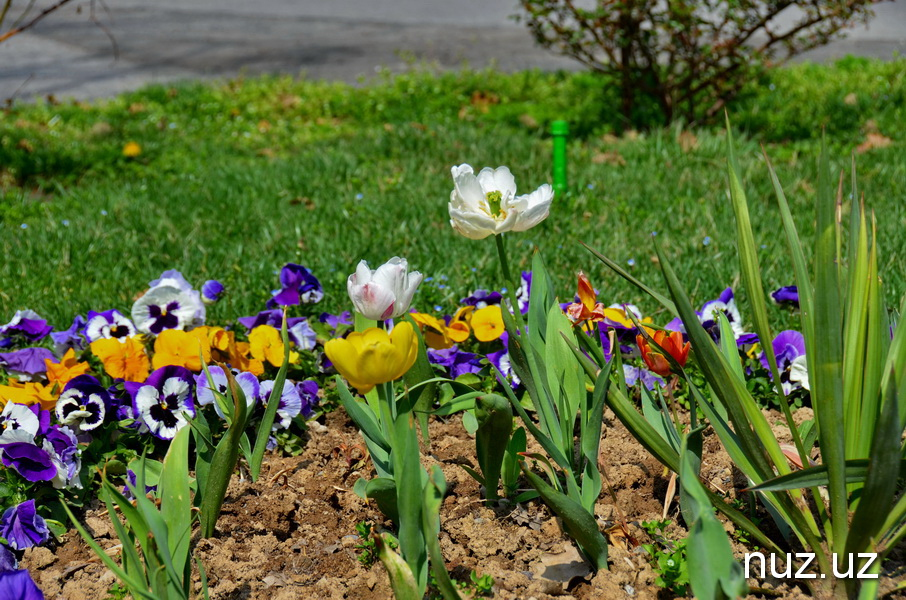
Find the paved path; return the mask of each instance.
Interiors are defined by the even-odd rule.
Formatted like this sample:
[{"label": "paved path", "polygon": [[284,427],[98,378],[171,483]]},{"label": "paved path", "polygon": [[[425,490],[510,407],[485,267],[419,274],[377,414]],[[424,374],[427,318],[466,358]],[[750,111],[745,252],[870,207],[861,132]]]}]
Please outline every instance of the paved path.
[{"label": "paved path", "polygon": [[[111,13],[105,14],[95,0],[96,17],[113,34],[120,54],[116,59],[107,33],[90,21],[91,0],[76,0],[61,11],[51,15],[32,30],[0,44],[0,99],[51,95],[84,99],[108,96],[152,82],[265,73],[304,74],[310,78],[355,81],[372,76],[383,67],[396,71],[408,69],[414,59],[449,69],[468,64],[476,68],[495,63],[502,70],[579,68],[577,63],[536,46],[526,28],[509,18],[518,8],[513,0],[168,0],[106,0]],[[906,0],[876,6],[877,16],[868,29],[861,27],[851,32],[849,38],[805,56],[816,61],[852,53],[889,58],[896,52],[906,55]]]}]

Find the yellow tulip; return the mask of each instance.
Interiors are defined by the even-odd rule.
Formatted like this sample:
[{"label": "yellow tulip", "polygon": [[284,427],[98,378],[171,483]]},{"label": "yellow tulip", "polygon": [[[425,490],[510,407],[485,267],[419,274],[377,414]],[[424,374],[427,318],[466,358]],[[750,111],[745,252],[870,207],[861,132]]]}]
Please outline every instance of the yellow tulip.
[{"label": "yellow tulip", "polygon": [[353,332],[349,336],[328,341],[325,346],[327,356],[341,375],[362,394],[369,392],[375,385],[395,380],[403,376],[414,365],[418,352],[418,341],[413,328],[407,321],[396,325],[390,334],[379,328],[370,328],[362,332]]}]

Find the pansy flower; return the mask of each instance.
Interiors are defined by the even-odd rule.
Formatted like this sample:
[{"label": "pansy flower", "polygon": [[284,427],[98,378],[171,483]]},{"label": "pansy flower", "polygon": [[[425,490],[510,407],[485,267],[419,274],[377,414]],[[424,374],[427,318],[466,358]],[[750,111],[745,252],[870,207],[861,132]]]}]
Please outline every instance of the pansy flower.
[{"label": "pansy flower", "polygon": [[438,350],[428,350],[427,355],[430,363],[436,365],[444,367],[453,379],[468,373],[478,373],[482,367],[480,357],[476,354],[460,350],[456,345],[448,349]]},{"label": "pansy flower", "polygon": [[301,407],[300,414],[307,419],[311,417],[314,413],[314,407],[320,402],[320,389],[316,380],[305,380],[296,384],[296,390],[301,400]]},{"label": "pansy flower", "polygon": [[92,342],[102,339],[115,339],[122,341],[136,334],[137,330],[132,321],[123,315],[118,310],[113,309],[101,312],[89,311],[88,314],[84,332],[88,342]]},{"label": "pansy flower", "polygon": [[298,264],[288,263],[281,269],[280,276],[281,289],[272,291],[273,296],[267,303],[267,308],[273,308],[277,306],[284,306],[301,304],[311,304],[320,302],[324,295],[323,289],[319,281],[308,268]]},{"label": "pansy flower", "polygon": [[438,350],[448,348],[452,346],[454,342],[450,337],[445,323],[432,315],[421,313],[410,313],[410,317],[414,320],[423,334],[426,345],[430,348]]},{"label": "pansy flower", "polygon": [[169,365],[182,366],[196,372],[202,370],[202,360],[209,363],[211,359],[211,348],[206,327],[200,327],[188,332],[174,329],[169,329],[161,332],[155,340],[152,367],[156,369]]},{"label": "pansy flower", "polygon": [[135,302],[132,309],[132,317],[139,331],[156,335],[167,329],[185,329],[204,325],[204,307],[197,292],[191,291],[186,291],[167,285],[161,285],[152,288]]},{"label": "pansy flower", "polygon": [[15,550],[23,550],[40,545],[49,540],[50,534],[46,521],[37,512],[34,498],[20,504],[7,508],[0,519],[0,536],[6,539],[8,545]]},{"label": "pansy flower", "polygon": [[116,339],[101,339],[93,342],[89,345],[93,353],[102,361],[105,370],[111,377],[123,379],[127,381],[143,382],[148,376],[150,368],[150,362],[143,345],[135,337],[125,338],[122,343]]},{"label": "pansy flower", "polygon": [[[793,390],[801,388],[810,389],[808,376],[804,337],[800,332],[793,330],[786,330],[779,333],[774,339],[772,344],[777,363],[778,370],[780,374],[782,390],[785,395],[789,395]],[[760,362],[769,373],[769,377],[773,378],[766,354],[762,352]]]},{"label": "pansy flower", "polygon": [[81,462],[81,454],[76,437],[68,427],[55,426],[46,433],[43,443],[43,450],[48,454],[57,470],[57,474],[51,483],[55,489],[83,488],[80,480]]},{"label": "pansy flower", "polygon": [[[283,429],[288,428],[292,420],[302,412],[302,399],[297,388],[290,382],[285,382],[283,388],[279,402],[276,416],[272,430]],[[274,386],[274,380],[267,380],[260,383],[259,394],[262,404],[266,407],[270,399]]]},{"label": "pansy flower", "polygon": [[[288,319],[288,336],[291,342],[295,344],[298,349],[305,350],[312,350],[316,347],[317,341],[317,335],[306,318]],[[292,325],[289,324],[289,321],[293,321]]]},{"label": "pansy flower", "polygon": [[171,440],[179,430],[188,424],[187,415],[190,419],[196,415],[193,397],[194,380],[190,371],[184,367],[174,366],[165,366],[154,371],[137,391],[134,398],[134,411],[137,420],[159,439]]},{"label": "pansy flower", "polygon": [[336,334],[337,329],[342,325],[345,326],[353,326],[353,319],[350,311],[345,311],[339,314],[334,314],[325,312],[320,314],[318,320],[322,323],[326,323],[333,330],[331,334]]},{"label": "pansy flower", "polygon": [[44,600],[44,596],[33,580],[28,570],[23,569],[19,570],[13,570],[4,572],[0,572],[0,589],[4,590],[8,598],[18,600]]},{"label": "pansy flower", "polygon": [[649,391],[653,391],[656,385],[663,388],[667,385],[662,378],[642,366],[637,367],[632,365],[624,364],[623,367],[625,383],[628,387],[632,387],[641,382]]},{"label": "pansy flower", "polygon": [[[284,355],[284,346],[282,341],[280,332],[276,329],[268,325],[261,325],[252,330],[249,337],[250,350],[252,357],[262,362],[267,362],[276,367],[282,366]],[[290,362],[293,363],[298,360],[298,354],[294,352],[290,352]]]},{"label": "pansy flower", "polygon": [[[7,572],[18,570],[18,563],[15,556],[8,548],[5,544],[0,543],[0,577]],[[3,586],[3,580],[0,578],[0,586]]]},{"label": "pansy flower", "polygon": [[[247,331],[250,331],[261,325],[268,325],[277,329],[282,328],[282,310],[275,308],[261,311],[256,315],[237,318],[237,321],[246,328]],[[288,327],[290,326],[288,322]]]},{"label": "pansy flower", "polygon": [[90,368],[89,362],[79,362],[76,358],[74,350],[70,347],[58,362],[46,358],[45,363],[47,378],[50,385],[65,386],[68,382],[77,377],[86,373]]},{"label": "pansy flower", "polygon": [[213,304],[219,301],[225,293],[225,289],[222,283],[216,280],[208,280],[202,285],[201,292],[201,297],[204,304],[208,305]]},{"label": "pansy flower", "polygon": [[517,389],[520,385],[521,381],[514,371],[512,367],[509,355],[507,350],[504,349],[496,352],[487,354],[488,361],[495,366],[500,373],[506,378],[508,383],[513,389]]},{"label": "pansy flower", "polygon": [[490,291],[483,289],[476,289],[471,295],[460,300],[460,304],[471,306],[478,308],[483,308],[489,305],[496,304],[500,304],[502,300],[502,295],[496,291]]},{"label": "pansy flower", "polygon": [[470,322],[471,327],[477,340],[483,342],[498,340],[504,331],[504,326],[501,308],[499,305],[491,305],[484,308],[476,310],[472,315]]},{"label": "pansy flower", "polygon": [[8,374],[17,378],[21,381],[29,381],[38,375],[42,375],[46,373],[46,361],[51,360],[55,358],[52,352],[46,348],[38,347],[32,347],[12,352],[4,353],[0,353],[0,366],[5,367]]},{"label": "pansy flower", "polygon": [[57,354],[64,354],[68,349],[80,350],[84,350],[87,345],[87,341],[85,337],[84,332],[87,323],[86,318],[81,315],[76,315],[69,329],[61,331],[53,331],[50,335],[54,343]]},{"label": "pansy flower", "polygon": [[83,375],[75,378],[66,385],[57,403],[54,411],[58,422],[64,425],[72,426],[81,431],[91,431],[103,424],[106,414],[106,407],[112,402],[108,392],[94,377]]},{"label": "pansy flower", "polygon": [[37,405],[46,410],[52,410],[56,402],[57,398],[53,391],[53,386],[47,385],[35,382],[19,382],[10,380],[8,385],[0,385],[0,405],[4,405],[7,401],[27,405]]},{"label": "pansy flower", "polygon": [[718,327],[718,315],[721,311],[725,314],[736,338],[744,334],[742,323],[742,318],[736,305],[732,288],[727,287],[720,295],[718,299],[707,302],[702,307],[700,319],[703,327],[708,330],[714,332]]},{"label": "pansy flower", "polygon": [[57,476],[57,469],[48,453],[31,442],[14,442],[0,446],[2,450],[2,464],[17,471],[23,477],[30,482],[51,481]]},{"label": "pansy flower", "polygon": [[32,443],[40,428],[39,418],[35,411],[25,405],[13,402],[7,402],[0,414],[0,444],[5,444],[17,442]]},{"label": "pansy flower", "polygon": [[531,290],[532,276],[532,271],[523,271],[521,275],[520,284],[519,288],[516,291],[516,296],[520,311],[523,315],[528,313],[529,307],[529,302]]},{"label": "pansy flower", "polygon": [[771,293],[771,296],[775,303],[781,305],[788,304],[797,308],[799,307],[799,295],[797,286],[793,285],[794,286],[786,286],[778,289]]},{"label": "pansy flower", "polygon": [[39,341],[48,335],[54,329],[32,309],[18,310],[7,324],[0,326],[0,348],[8,348],[14,345],[17,340],[23,340],[28,343]]},{"label": "pansy flower", "polygon": [[[226,375],[222,367],[214,365],[208,368],[213,383],[209,383],[206,373],[202,372],[195,377],[196,389],[198,404],[204,406],[212,403],[219,417],[224,418],[224,414],[212,391],[214,390],[226,396],[228,383]],[[259,394],[260,386],[256,376],[248,372],[241,372],[235,375],[236,382],[245,396],[247,407],[251,411]]]}]

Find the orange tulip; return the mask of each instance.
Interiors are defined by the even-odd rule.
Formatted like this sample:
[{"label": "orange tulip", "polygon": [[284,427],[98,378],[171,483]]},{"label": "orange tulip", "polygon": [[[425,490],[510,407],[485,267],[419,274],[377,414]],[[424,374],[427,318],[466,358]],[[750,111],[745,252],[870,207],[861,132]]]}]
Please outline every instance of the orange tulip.
[{"label": "orange tulip", "polygon": [[[683,343],[683,333],[677,332],[655,331],[646,327],[644,329],[657,345],[670,355],[681,367],[685,367],[690,347],[689,342]],[[670,364],[664,355],[657,348],[653,348],[650,343],[642,334],[638,334],[636,338],[643,359],[650,370],[661,376],[668,376],[671,372]]]}]

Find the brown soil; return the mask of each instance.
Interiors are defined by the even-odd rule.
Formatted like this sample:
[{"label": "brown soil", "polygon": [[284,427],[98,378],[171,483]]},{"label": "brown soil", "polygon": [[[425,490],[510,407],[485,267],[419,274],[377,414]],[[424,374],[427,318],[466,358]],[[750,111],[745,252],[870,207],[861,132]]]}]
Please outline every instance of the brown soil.
[{"label": "brown soil", "polygon": [[[342,410],[327,414],[324,425],[313,423],[304,453],[297,457],[268,456],[257,484],[237,475],[232,480],[214,538],[197,542],[197,553],[207,570],[212,600],[269,599],[338,599],[385,600],[393,597],[381,563],[366,569],[358,562],[356,523],[367,520],[379,527],[390,527],[376,507],[351,492],[357,478],[373,476],[368,465],[356,470],[360,436]],[[606,485],[595,512],[611,540],[610,570],[592,574],[549,510],[540,501],[491,509],[481,504],[478,484],[458,465],[474,463],[474,440],[465,432],[459,419],[431,423],[431,447],[422,449],[428,463],[440,464],[447,479],[448,493],[441,510],[441,549],[453,578],[468,580],[470,571],[491,575],[495,579],[494,599],[528,599],[669,598],[673,595],[654,585],[656,576],[643,549],[627,542],[624,532],[642,543],[650,541],[638,522],[661,518],[669,479],[663,468],[629,434],[610,411],[606,415],[600,458],[616,497],[615,505]],[[55,549],[39,548],[27,551],[23,562],[49,599],[103,600],[116,580],[73,531]],[[701,478],[715,489],[733,496],[740,477],[725,454],[716,454],[717,443],[713,436],[707,440]],[[116,556],[118,541],[105,514],[96,508],[88,512],[85,521],[103,547]],[[666,536],[681,540],[687,532],[674,522]],[[800,591],[780,588],[779,597],[804,597]],[[674,500],[667,515],[676,522],[681,520]]]}]

